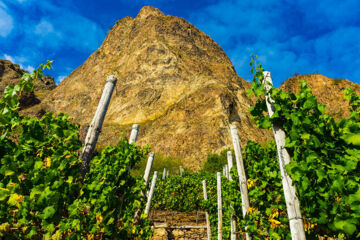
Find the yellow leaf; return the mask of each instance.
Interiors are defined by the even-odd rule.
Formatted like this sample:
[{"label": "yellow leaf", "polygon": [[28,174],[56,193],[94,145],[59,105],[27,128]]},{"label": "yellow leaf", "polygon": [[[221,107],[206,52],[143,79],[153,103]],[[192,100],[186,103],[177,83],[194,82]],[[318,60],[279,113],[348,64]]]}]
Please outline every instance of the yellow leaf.
[{"label": "yellow leaf", "polygon": [[54,240],[61,240],[62,238],[62,234],[60,230],[58,230],[55,232],[56,233],[52,235],[51,239]]},{"label": "yellow leaf", "polygon": [[7,222],[0,225],[0,234],[2,232],[6,232],[10,230],[10,224]]},{"label": "yellow leaf", "polygon": [[102,222],[103,218],[101,215],[102,214],[97,213],[96,215],[97,225],[98,225]]},{"label": "yellow leaf", "polygon": [[23,226],[25,227],[22,227],[22,231],[23,233],[27,230],[27,226]]},{"label": "yellow leaf", "polygon": [[50,167],[52,162],[51,163],[51,159],[52,158],[48,157],[46,159],[46,167]]},{"label": "yellow leaf", "polygon": [[273,229],[280,227],[281,224],[282,223],[274,219],[270,219],[269,221],[271,222],[271,226],[269,226]]},{"label": "yellow leaf", "polygon": [[279,217],[279,213],[278,209],[275,209],[275,212],[273,209],[273,212],[270,216],[269,218],[271,219],[278,218]]},{"label": "yellow leaf", "polygon": [[250,207],[248,209],[249,213],[252,213],[255,209],[256,208]]},{"label": "yellow leaf", "polygon": [[13,194],[11,194],[9,198],[8,203],[9,205],[13,206],[17,205],[15,206],[19,207],[19,203],[23,201],[24,198],[25,197],[16,193]]},{"label": "yellow leaf", "polygon": [[14,174],[14,171],[10,170],[5,170],[5,176],[9,176]]},{"label": "yellow leaf", "polygon": [[247,185],[248,189],[252,187],[253,186],[255,186],[255,183],[250,177],[247,181]]}]

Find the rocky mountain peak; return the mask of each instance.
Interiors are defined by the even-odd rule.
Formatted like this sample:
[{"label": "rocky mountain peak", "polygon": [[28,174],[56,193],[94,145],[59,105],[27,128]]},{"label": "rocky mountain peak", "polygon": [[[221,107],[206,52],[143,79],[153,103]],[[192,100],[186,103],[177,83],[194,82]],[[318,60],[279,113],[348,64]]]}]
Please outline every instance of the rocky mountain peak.
[{"label": "rocky mountain peak", "polygon": [[146,6],[142,7],[138,14],[136,18],[139,19],[145,19],[149,16],[151,15],[152,16],[162,17],[165,16],[163,12],[162,12],[158,9],[154,7],[150,6]]},{"label": "rocky mountain peak", "polygon": [[248,134],[241,134],[241,141],[261,139],[265,142],[267,135],[262,131],[257,129],[247,113],[252,101],[245,96],[248,83],[237,75],[231,62],[220,46],[207,35],[182,18],[163,14],[158,9],[151,7],[143,7],[136,18],[127,17],[118,21],[108,34],[102,45],[78,68],[71,73],[46,99],[39,108],[57,113],[65,112],[84,127],[90,123],[96,109],[107,76],[113,74],[118,75],[118,80],[99,140],[99,145],[115,144],[121,136],[121,132],[129,133],[133,123],[141,124],[138,144],[150,144],[153,151],[159,154],[174,156],[183,159],[185,165],[199,168],[206,159],[207,153],[218,152],[232,145],[228,126],[233,123],[237,124],[240,130]]},{"label": "rocky mountain peak", "polygon": [[[180,158],[184,165],[195,170],[202,166],[208,153],[219,152],[225,148],[232,148],[229,126],[233,124],[237,125],[242,146],[249,140],[265,142],[272,138],[271,132],[259,130],[251,119],[248,108],[255,103],[245,95],[250,84],[237,75],[230,60],[220,46],[204,33],[184,19],[164,14],[158,9],[147,6],[142,8],[136,18],[126,17],[118,21],[109,32],[101,46],[79,67],[66,78],[46,97],[42,103],[30,109],[27,113],[48,112],[65,112],[81,125],[82,135],[85,135],[86,129],[93,117],[108,75],[117,75],[118,79],[100,136],[98,145],[102,146],[117,143],[124,132],[128,137],[133,123],[141,124],[138,140],[139,145],[149,144],[155,153]],[[327,78],[321,75],[299,75],[289,79],[281,88],[294,92],[298,92],[300,80],[306,79],[321,103],[325,103],[331,115],[345,118],[348,114],[347,104],[343,99],[343,90],[347,87],[352,87],[359,93],[359,85],[344,80]]]}]

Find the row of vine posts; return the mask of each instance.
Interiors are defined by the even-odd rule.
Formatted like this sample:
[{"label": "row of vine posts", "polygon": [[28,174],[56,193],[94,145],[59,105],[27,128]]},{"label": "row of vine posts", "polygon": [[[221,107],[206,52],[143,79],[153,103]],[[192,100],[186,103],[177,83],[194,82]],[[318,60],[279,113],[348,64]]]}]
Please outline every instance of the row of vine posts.
[{"label": "row of vine posts", "polygon": [[[296,194],[296,190],[291,178],[287,173],[284,166],[290,162],[290,158],[285,146],[285,133],[281,125],[273,124],[272,127],[277,148],[277,152],[287,210],[292,240],[302,240],[306,239],[300,208],[300,204]],[[95,149],[96,145],[110,101],[111,97],[117,81],[117,76],[111,75],[107,77],[105,86],[93,119],[89,127],[85,140],[84,146],[81,153],[80,158],[83,162],[81,171],[83,178],[89,170],[89,164]],[[241,150],[238,132],[236,126],[232,125],[230,129],[235,154],[236,166],[238,174],[242,205],[242,214],[244,218],[249,212],[249,204],[247,182]],[[217,172],[218,212],[218,239],[222,240],[222,211],[221,188],[221,173]],[[156,184],[158,172],[155,170],[151,184],[150,191],[146,193],[142,191],[143,201],[147,197],[147,202],[144,213],[148,215],[150,210],[151,202],[154,192]],[[148,185],[149,179],[154,158],[154,152],[149,154],[144,175],[144,185]],[[233,165],[232,154],[230,150],[227,154],[228,163],[223,170],[223,174],[232,182],[230,171]],[[267,92],[272,88],[272,81],[270,72],[264,71],[264,78],[263,83]],[[129,139],[129,143],[135,143],[137,139],[139,128],[139,124],[134,124]],[[270,117],[273,115],[274,103],[269,94],[265,95],[268,112]],[[236,240],[236,234],[235,213],[231,213],[231,240]],[[211,239],[211,232],[209,219],[209,215],[205,211],[208,239]],[[204,199],[207,200],[206,183],[204,179],[203,186]],[[170,174],[164,167],[163,180]],[[246,240],[251,240],[251,236],[246,231],[246,225],[245,228]],[[182,176],[184,170],[180,165],[180,176]],[[135,214],[135,218],[139,217],[141,209]],[[130,165],[126,171],[130,172]]]},{"label": "row of vine posts", "polygon": [[[285,131],[283,130],[281,125],[273,124],[272,127],[277,148],[277,154],[279,163],[282,182],[288,216],[292,240],[306,240],[302,216],[301,214],[299,201],[296,195],[296,189],[292,182],[292,180],[285,170],[285,166],[290,163],[290,157],[285,147]],[[242,156],[241,155],[241,150],[237,128],[233,124],[230,128],[235,153],[237,169],[239,176],[240,189],[242,204],[242,212],[244,218],[248,213],[249,205],[247,183]],[[268,111],[270,118],[274,112],[274,102],[271,98],[269,92],[272,87],[272,81],[270,72],[265,71],[263,72],[264,78],[263,83],[267,93],[265,97]],[[220,225],[222,216],[220,212],[222,207],[219,201],[221,201],[221,182],[219,186],[221,179],[219,176],[220,172],[217,173],[218,189],[218,224],[219,222],[218,231],[218,239],[221,239],[222,235],[221,232],[222,226]],[[223,175],[227,177],[231,181],[232,181],[230,173],[229,173],[232,167],[232,154],[230,150],[227,156],[228,164],[223,167]],[[231,217],[231,240],[236,239],[236,232],[233,215]],[[246,239],[250,240],[251,236],[246,232]]]},{"label": "row of vine posts", "polygon": [[[93,155],[96,145],[105,117],[111,98],[114,89],[118,79],[115,75],[111,75],[107,77],[107,79],[99,103],[92,121],[89,127],[85,140],[84,146],[80,155],[80,159],[81,159],[83,163],[81,171],[83,179],[90,168],[90,161]],[[147,215],[149,214],[151,202],[154,193],[157,177],[157,171],[155,171],[153,176],[151,185],[149,193],[141,192],[144,201],[147,194],[147,202],[144,213]],[[150,152],[144,175],[144,183],[146,187],[148,184],[152,166],[154,158],[154,153]],[[129,139],[129,143],[136,143],[138,135],[139,129],[139,125],[135,123],[132,127],[131,133]],[[141,209],[139,209],[135,214],[134,219],[140,217]],[[128,175],[130,172],[130,165],[127,169]],[[166,169],[164,169],[164,178]]]}]

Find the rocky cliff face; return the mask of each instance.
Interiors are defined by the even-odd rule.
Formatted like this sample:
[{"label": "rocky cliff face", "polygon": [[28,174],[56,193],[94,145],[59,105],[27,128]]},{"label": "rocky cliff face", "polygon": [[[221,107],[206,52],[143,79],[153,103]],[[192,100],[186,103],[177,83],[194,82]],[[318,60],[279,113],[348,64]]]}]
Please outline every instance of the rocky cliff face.
[{"label": "rocky cliff face", "polygon": [[229,59],[219,45],[208,36],[182,18],[167,16],[154,7],[143,7],[136,18],[127,17],[118,21],[108,34],[100,48],[95,52],[77,69],[72,72],[45,100],[41,108],[47,111],[67,113],[83,126],[90,123],[100,98],[107,75],[114,74],[118,76],[118,80],[99,140],[99,145],[116,144],[124,131],[128,136],[132,124],[137,123],[141,125],[138,143],[142,145],[150,144],[153,151],[182,158],[185,166],[199,168],[205,160],[208,152],[219,152],[223,148],[232,146],[229,127],[232,122],[238,126],[242,145],[248,140],[266,141],[270,135],[266,132],[257,129],[247,111],[253,102],[245,96],[249,84],[237,75]]},{"label": "rocky cliff face", "polygon": [[348,88],[352,88],[360,96],[360,85],[357,84],[345,79],[334,79],[324,76],[320,74],[308,74],[306,75],[301,75],[292,77],[286,80],[280,88],[286,91],[297,93],[299,92],[300,86],[299,84],[301,80],[306,80],[313,93],[317,98],[318,102],[326,105],[326,109],[328,114],[338,119],[349,117],[350,114],[348,101],[344,99],[344,90]]},{"label": "rocky cliff face", "polygon": [[[219,45],[208,36],[182,18],[167,16],[154,7],[143,7],[136,18],[127,17],[118,21],[108,34],[102,45],[79,68],[75,70],[39,104],[25,111],[26,114],[49,111],[57,113],[64,112],[70,115],[81,127],[83,136],[92,119],[101,96],[107,75],[116,74],[119,79],[115,88],[99,140],[99,145],[115,144],[121,137],[123,131],[128,137],[133,123],[141,124],[138,141],[140,145],[150,144],[153,152],[181,158],[185,166],[198,169],[202,166],[208,152],[220,152],[223,148],[232,147],[229,124],[237,124],[242,146],[249,140],[264,142],[272,138],[271,132],[257,129],[250,117],[249,108],[254,102],[245,95],[250,84],[237,75],[229,59]],[[347,104],[343,97],[343,90],[350,86],[359,93],[360,86],[345,80],[332,79],[316,74],[298,76],[288,79],[281,88],[293,92],[298,92],[300,80],[305,78],[320,102],[326,104],[330,114],[338,118],[348,116]]]},{"label": "rocky cliff face", "polygon": [[[43,78],[38,80],[35,84],[34,92],[28,94],[24,94],[20,100],[20,108],[24,108],[38,104],[48,93],[50,91],[56,87],[55,83],[53,78],[49,76],[43,76]],[[21,77],[25,72],[25,70],[21,69],[19,65],[15,64],[8,60],[0,59],[0,93],[2,94],[6,86],[11,85],[15,85],[20,81]]]}]

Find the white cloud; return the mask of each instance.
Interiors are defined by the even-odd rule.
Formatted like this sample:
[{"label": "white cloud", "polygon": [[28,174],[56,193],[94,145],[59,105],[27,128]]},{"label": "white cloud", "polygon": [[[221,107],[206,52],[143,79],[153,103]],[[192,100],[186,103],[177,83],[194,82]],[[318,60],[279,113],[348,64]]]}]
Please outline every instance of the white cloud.
[{"label": "white cloud", "polygon": [[57,77],[55,81],[57,84],[58,84],[64,80],[67,76],[65,75],[61,75]]},{"label": "white cloud", "polygon": [[35,34],[44,35],[54,32],[54,30],[53,25],[49,22],[45,20],[41,20],[41,22],[35,26]]},{"label": "white cloud", "polygon": [[28,65],[25,67],[21,65],[20,66],[20,67],[27,71],[31,73],[32,72],[34,71],[34,67],[33,67],[29,65]]},{"label": "white cloud", "polygon": [[5,4],[1,2],[0,3],[0,35],[1,37],[5,37],[9,35],[12,30],[14,26],[13,23],[13,19],[11,15],[7,12],[7,8]]},{"label": "white cloud", "polygon": [[12,62],[13,64],[15,62],[14,58],[12,56],[5,54],[4,53],[3,58]]},{"label": "white cloud", "polygon": [[27,62],[27,60],[26,58],[19,56],[21,57],[14,56],[16,57],[11,56],[7,54],[5,54],[4,53],[3,58],[10,61],[14,64],[19,64],[20,68],[21,68],[29,72],[30,72],[34,71],[34,67],[30,65],[26,64],[23,63]]}]

